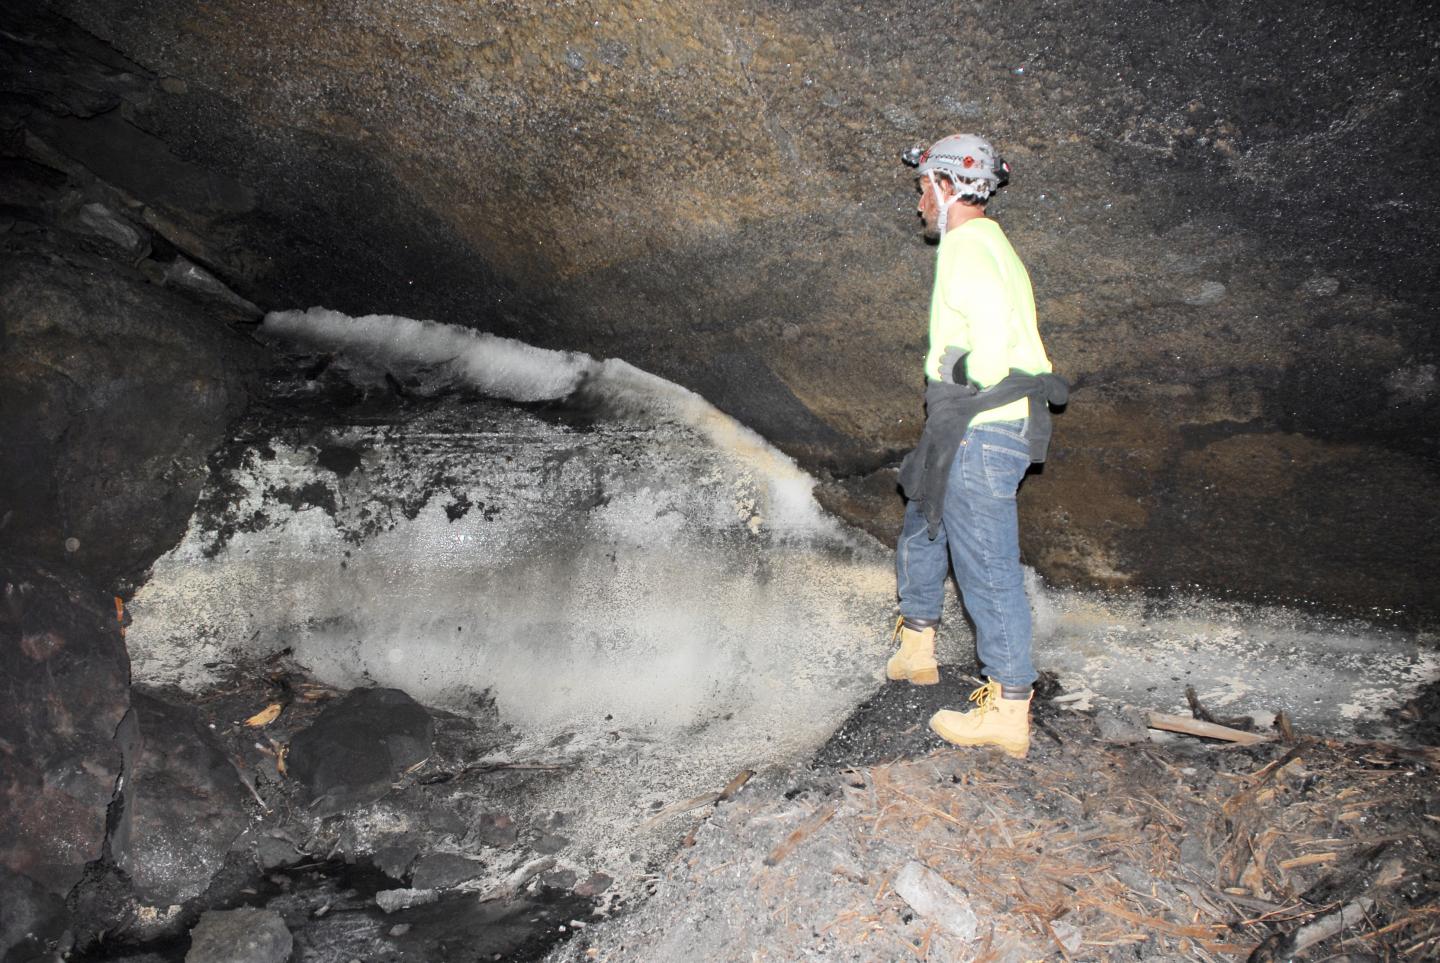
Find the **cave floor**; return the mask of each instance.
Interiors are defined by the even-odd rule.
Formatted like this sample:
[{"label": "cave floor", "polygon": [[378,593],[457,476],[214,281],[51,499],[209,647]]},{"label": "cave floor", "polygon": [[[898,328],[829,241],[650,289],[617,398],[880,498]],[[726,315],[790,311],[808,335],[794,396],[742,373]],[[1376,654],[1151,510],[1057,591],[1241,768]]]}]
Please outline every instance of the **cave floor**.
[{"label": "cave floor", "polygon": [[[965,681],[947,670],[941,685],[924,690],[900,684],[883,687],[817,756],[811,771],[772,774],[730,801],[673,820],[683,846],[650,900],[636,911],[589,931],[554,954],[559,960],[948,960],[1291,959],[1433,959],[1440,948],[1440,751],[1391,743],[1301,735],[1245,747],[1186,738],[1120,744],[1105,736],[1095,717],[1037,698],[1031,752],[1020,762],[991,751],[957,751],[944,746],[924,727],[924,711],[943,702],[935,693]],[[954,886],[954,898],[974,915],[975,935],[964,940],[946,931],[941,910],[916,911],[894,890],[900,869],[918,861]],[[1408,718],[1427,717],[1433,743],[1438,686],[1408,706]]]},{"label": "cave floor", "polygon": [[[1406,705],[1440,670],[1429,635],[1206,598],[1096,595],[1034,587],[1038,661],[1046,668],[1029,759],[947,750],[924,725],[931,711],[963,702],[971,642],[952,599],[939,686],[879,685],[885,634],[845,649],[844,677],[859,680],[839,713],[879,686],[807,760],[775,748],[782,734],[760,726],[741,754],[723,716],[659,737],[603,716],[558,733],[528,732],[484,694],[448,713],[434,710],[435,750],[376,799],[316,807],[285,772],[286,745],[340,695],[335,678],[318,679],[287,649],[263,661],[214,663],[216,683],[198,691],[162,690],[160,696],[195,707],[223,744],[252,797],[250,850],[289,849],[272,867],[239,866],[201,899],[206,906],[264,905],[279,912],[296,939],[296,960],[554,960],[1234,959],[1344,910],[1346,930],[1316,945],[1412,959],[1434,954],[1440,884],[1440,810],[1435,749],[1401,748],[1399,730],[1437,714],[1430,691]],[[1188,712],[1186,690],[1217,718],[1269,732],[1279,711],[1295,726],[1293,738],[1244,747],[1147,732],[1126,709]],[[891,882],[910,861],[928,865],[960,890],[980,924],[975,938],[961,941],[903,903]],[[477,876],[423,886],[415,868],[419,854],[483,862]],[[184,941],[113,943],[93,959],[183,959]],[[383,912],[375,900],[384,891],[434,890],[434,901]],[[854,622],[864,626],[883,605],[866,581]],[[759,770],[731,799],[713,800],[743,764]],[[357,421],[349,408],[301,412],[324,425]],[[319,444],[319,468],[343,478],[348,468],[327,463],[337,449]],[[807,754],[835,723],[814,718]],[[780,723],[807,714],[791,691]],[[407,472],[427,480],[436,466],[419,456]],[[883,546],[868,545],[865,560],[885,570]],[[263,456],[275,426],[264,426],[252,447]],[[263,594],[240,602],[259,609],[270,602]],[[278,717],[246,725],[270,705]],[[717,739],[734,751],[706,754]]]},{"label": "cave floor", "polygon": [[[949,665],[937,686],[883,685],[806,764],[765,768],[728,797],[681,800],[651,815],[649,827],[670,840],[663,856],[635,867],[644,884],[586,898],[544,858],[547,831],[503,837],[504,818],[483,828],[444,825],[460,814],[511,812],[536,826],[524,800],[560,770],[585,765],[558,745],[549,758],[514,757],[513,737],[482,705],[470,718],[436,712],[435,751],[376,802],[333,814],[306,804],[285,770],[283,746],[340,694],[281,658],[233,669],[223,684],[186,698],[209,722],[254,790],[253,831],[293,846],[288,864],[257,874],[252,865],[221,875],[204,900],[209,906],[262,905],[281,913],[295,937],[298,961],[550,960],[795,960],[1284,959],[1331,923],[1346,923],[1310,948],[1308,958],[1427,959],[1440,944],[1440,749],[1440,684],[1433,684],[1389,718],[1407,743],[1326,736],[1299,727],[1288,742],[1263,726],[1271,741],[1245,746],[1178,736],[1156,738],[1112,709],[1079,709],[1051,674],[1041,679],[1030,755],[1018,762],[991,751],[954,751],[931,734],[923,721],[975,680]],[[391,850],[356,857],[377,829],[394,830],[401,820],[416,834],[460,832],[491,867],[487,878],[442,886],[435,902],[381,912],[375,894],[421,884]],[[934,907],[918,913],[893,888],[897,872],[916,861],[948,881],[978,927],[970,940],[947,934]],[[111,943],[86,959],[183,959],[185,939],[158,943]],[[272,721],[247,726],[270,705],[281,709]]]}]

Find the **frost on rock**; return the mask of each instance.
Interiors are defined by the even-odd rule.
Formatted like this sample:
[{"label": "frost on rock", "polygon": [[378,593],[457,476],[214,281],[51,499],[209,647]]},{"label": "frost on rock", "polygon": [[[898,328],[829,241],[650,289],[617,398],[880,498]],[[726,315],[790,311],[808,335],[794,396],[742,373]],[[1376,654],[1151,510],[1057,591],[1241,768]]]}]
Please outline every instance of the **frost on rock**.
[{"label": "frost on rock", "polygon": [[[398,688],[424,704],[463,712],[485,699],[537,754],[563,733],[567,753],[583,753],[587,767],[624,749],[623,774],[555,781],[545,806],[590,814],[599,832],[620,839],[634,828],[622,821],[641,797],[670,799],[723,785],[739,769],[801,756],[814,748],[879,681],[894,591],[888,553],[823,513],[810,495],[814,482],[783,455],[691,393],[620,362],[600,362],[418,321],[396,326],[312,311],[306,316],[271,316],[265,330],[304,338],[318,347],[341,346],[350,378],[472,389],[438,392],[389,416],[251,423],[221,459],[187,533],[133,600],[129,641],[136,681],[203,689],[236,662],[259,660],[286,649],[319,680],[341,688],[370,685]],[[560,398],[548,411],[475,395],[481,389],[531,401]]]}]

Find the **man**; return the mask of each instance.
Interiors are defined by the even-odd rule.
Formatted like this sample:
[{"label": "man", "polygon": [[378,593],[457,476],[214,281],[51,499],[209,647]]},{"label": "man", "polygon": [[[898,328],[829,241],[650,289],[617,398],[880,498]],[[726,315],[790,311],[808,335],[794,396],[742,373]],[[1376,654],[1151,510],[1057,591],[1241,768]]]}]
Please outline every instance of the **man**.
[{"label": "man", "polygon": [[972,135],[951,135],[922,152],[916,147],[901,156],[917,169],[918,207],[927,238],[940,240],[930,314],[929,351],[925,361],[927,422],[919,446],[902,464],[901,483],[909,500],[897,549],[897,582],[901,616],[895,627],[900,649],[887,663],[887,677],[924,685],[939,681],[933,646],[943,604],[944,579],[952,562],[965,607],[975,624],[979,662],[987,682],[969,696],[975,706],[968,712],[941,710],[930,719],[930,727],[945,740],[961,746],[995,745],[1013,757],[1025,757],[1029,746],[1029,707],[1036,673],[1031,658],[1031,617],[1020,565],[1016,492],[1031,461],[1043,461],[1050,431],[1048,403],[1064,404],[1066,384],[1054,375],[1037,330],[1033,292],[1028,274],[997,222],[985,217],[985,204],[1008,179],[1009,168],[985,139]]}]

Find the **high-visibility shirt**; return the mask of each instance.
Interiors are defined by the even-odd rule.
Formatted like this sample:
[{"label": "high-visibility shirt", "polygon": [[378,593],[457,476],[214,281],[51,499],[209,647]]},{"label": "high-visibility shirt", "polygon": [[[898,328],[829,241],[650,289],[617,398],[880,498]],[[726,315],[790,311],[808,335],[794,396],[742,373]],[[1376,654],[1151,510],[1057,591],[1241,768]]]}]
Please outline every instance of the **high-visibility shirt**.
[{"label": "high-visibility shirt", "polygon": [[[930,310],[929,349],[924,369],[929,380],[940,380],[940,359],[948,345],[969,351],[964,364],[969,380],[985,389],[1005,378],[1012,368],[1034,375],[1053,371],[1038,331],[1033,291],[1029,274],[997,222],[980,216],[946,232],[939,246],[936,275]],[[972,423],[1025,419],[1029,401],[1021,400],[977,414]]]}]

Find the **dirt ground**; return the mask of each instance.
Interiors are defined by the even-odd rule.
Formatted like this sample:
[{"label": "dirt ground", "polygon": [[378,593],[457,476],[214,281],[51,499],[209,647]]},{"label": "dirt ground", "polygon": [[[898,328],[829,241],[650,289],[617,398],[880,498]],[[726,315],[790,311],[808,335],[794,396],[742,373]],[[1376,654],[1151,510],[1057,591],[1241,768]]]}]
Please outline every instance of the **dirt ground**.
[{"label": "dirt ground", "polygon": [[[579,934],[551,956],[556,961],[967,960],[1412,960],[1440,958],[1440,797],[1437,791],[1436,692],[1427,690],[1395,715],[1405,742],[1348,741],[1272,731],[1253,746],[1147,733],[1141,725],[1070,711],[1037,697],[1032,751],[1020,762],[994,752],[947,749],[925,729],[926,710],[962,690],[967,680],[947,675],[937,687],[886,686],[837,734],[808,771],[762,773],[731,798],[670,817],[680,853],[644,905]],[[934,910],[923,916],[895,893],[895,877],[912,861],[938,872],[978,919],[978,933],[968,941],[948,933]]]}]

